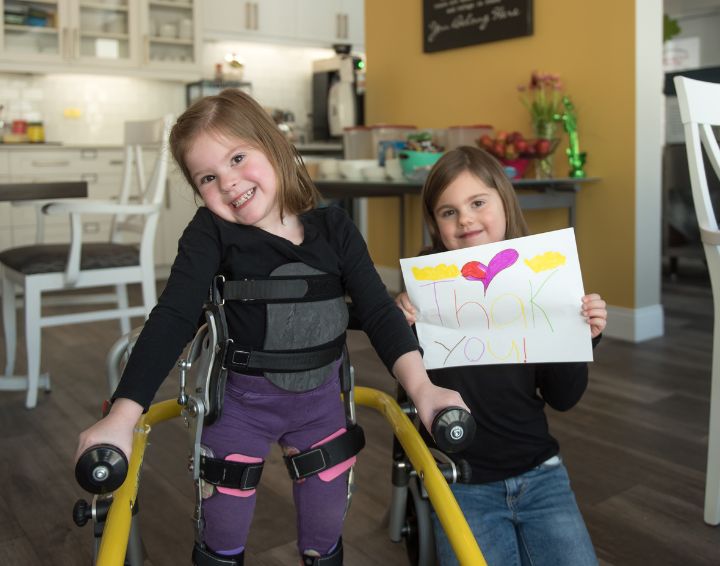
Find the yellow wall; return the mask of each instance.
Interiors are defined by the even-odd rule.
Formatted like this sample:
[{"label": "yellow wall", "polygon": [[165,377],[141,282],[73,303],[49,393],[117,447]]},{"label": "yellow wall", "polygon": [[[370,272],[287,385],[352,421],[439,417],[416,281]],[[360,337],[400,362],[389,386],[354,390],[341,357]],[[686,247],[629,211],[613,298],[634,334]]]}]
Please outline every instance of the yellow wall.
[{"label": "yellow wall", "polygon": [[[581,150],[588,152],[586,174],[602,180],[585,186],[579,195],[576,235],[586,291],[598,291],[612,305],[634,308],[635,130],[635,3],[621,0],[582,3],[582,11],[575,0],[543,0],[534,2],[534,35],[427,54],[422,52],[422,2],[418,0],[366,0],[366,34],[367,74],[366,123],[408,123],[423,127],[486,123],[503,130],[531,132],[528,112],[518,99],[517,85],[526,84],[533,70],[559,73],[577,110]],[[398,208],[393,199],[375,199],[369,203],[369,247],[377,265],[397,267],[397,238],[395,230]],[[414,255],[420,246],[421,219],[418,198],[407,198],[407,231],[405,255]],[[535,212],[527,216],[533,233],[567,226],[565,211]],[[556,176],[564,176],[568,169],[563,144],[555,158]]]}]

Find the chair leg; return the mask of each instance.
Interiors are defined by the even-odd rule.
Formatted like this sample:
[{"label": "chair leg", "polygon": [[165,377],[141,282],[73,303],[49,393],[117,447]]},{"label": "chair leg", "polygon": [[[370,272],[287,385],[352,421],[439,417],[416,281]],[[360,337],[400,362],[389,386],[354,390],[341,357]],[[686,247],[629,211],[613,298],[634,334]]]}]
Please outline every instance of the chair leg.
[{"label": "chair leg", "polygon": [[31,285],[26,284],[25,289],[25,329],[27,356],[27,374],[28,386],[26,402],[26,407],[29,409],[36,407],[40,373],[41,343],[41,318],[40,291]]},{"label": "chair leg", "polygon": [[[118,284],[116,287],[116,292],[118,307],[120,309],[127,310],[129,304],[127,290],[127,285],[123,284]],[[120,317],[120,326],[122,336],[130,332],[130,319],[128,316]]]},{"label": "chair leg", "polygon": [[714,332],[711,377],[709,431],[708,436],[708,454],[705,498],[704,519],[707,524],[715,526],[720,524],[720,321],[718,317],[720,313],[716,312],[716,316]]},{"label": "chair leg", "polygon": [[6,358],[5,375],[10,376],[13,374],[15,367],[16,345],[17,341],[16,316],[15,287],[12,281],[3,276],[2,298],[3,320]]}]

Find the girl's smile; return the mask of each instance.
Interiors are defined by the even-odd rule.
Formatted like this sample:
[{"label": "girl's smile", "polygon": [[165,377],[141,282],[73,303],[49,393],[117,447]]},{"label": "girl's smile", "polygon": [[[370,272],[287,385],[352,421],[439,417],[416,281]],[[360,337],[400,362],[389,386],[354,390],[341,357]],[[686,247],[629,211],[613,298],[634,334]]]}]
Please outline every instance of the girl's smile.
[{"label": "girl's smile", "polygon": [[499,193],[495,188],[486,186],[484,182],[467,171],[463,171],[447,186],[440,196],[434,210],[435,219],[442,242],[447,250],[455,250],[504,240],[506,231],[506,217],[502,200]]},{"label": "girl's smile", "polygon": [[185,156],[186,165],[206,207],[221,218],[230,222],[255,226],[275,234],[281,235],[283,231],[277,200],[277,178],[273,166],[263,152],[238,139],[225,137],[219,133],[199,133]]}]

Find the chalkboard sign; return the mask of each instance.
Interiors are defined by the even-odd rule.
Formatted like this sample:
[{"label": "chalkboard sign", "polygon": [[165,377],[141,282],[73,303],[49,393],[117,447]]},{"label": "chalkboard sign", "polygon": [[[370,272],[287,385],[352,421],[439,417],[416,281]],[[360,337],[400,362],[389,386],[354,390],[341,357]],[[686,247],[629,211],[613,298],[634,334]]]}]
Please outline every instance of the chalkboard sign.
[{"label": "chalkboard sign", "polygon": [[522,36],[533,35],[532,0],[423,0],[423,34],[424,52],[433,52]]}]

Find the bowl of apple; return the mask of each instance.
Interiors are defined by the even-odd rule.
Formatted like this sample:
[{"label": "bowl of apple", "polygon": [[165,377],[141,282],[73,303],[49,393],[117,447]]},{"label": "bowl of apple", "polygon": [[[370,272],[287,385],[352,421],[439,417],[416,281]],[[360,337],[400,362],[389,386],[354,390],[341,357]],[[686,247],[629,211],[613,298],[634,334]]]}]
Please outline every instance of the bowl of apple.
[{"label": "bowl of apple", "polygon": [[533,159],[542,159],[553,153],[560,139],[547,139],[543,138],[531,139],[525,138],[521,132],[508,133],[500,131],[495,138],[485,135],[476,140],[477,145],[497,158],[506,168],[506,173],[514,180],[522,178],[526,172],[529,165]]}]

